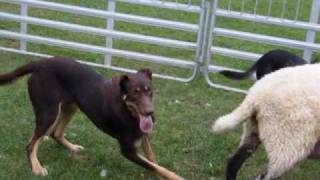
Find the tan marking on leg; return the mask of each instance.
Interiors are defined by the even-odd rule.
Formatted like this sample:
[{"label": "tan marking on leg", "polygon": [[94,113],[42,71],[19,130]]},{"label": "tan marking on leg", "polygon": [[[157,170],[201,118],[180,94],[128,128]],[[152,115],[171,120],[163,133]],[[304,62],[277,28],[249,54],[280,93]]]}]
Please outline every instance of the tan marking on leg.
[{"label": "tan marking on leg", "polygon": [[150,143],[149,138],[147,135],[144,135],[142,138],[142,148],[148,160],[152,161],[152,162],[156,163],[156,160],[155,155],[153,151]]},{"label": "tan marking on leg", "polygon": [[59,142],[63,145],[68,149],[74,153],[77,153],[84,149],[84,147],[80,145],[70,143],[64,136],[63,136],[59,138]]},{"label": "tan marking on leg", "polygon": [[[31,165],[31,166],[33,173],[39,176],[44,176],[48,175],[48,172],[46,168],[42,167],[38,159],[37,154],[40,143],[44,136],[45,135],[43,135],[36,140],[31,148],[31,153],[29,154],[29,158]],[[58,112],[54,122],[49,128],[47,132],[45,133],[51,133],[57,123],[60,115],[61,109],[61,103],[59,103],[58,108]]]},{"label": "tan marking on leg", "polygon": [[76,153],[84,149],[84,147],[80,145],[70,143],[64,136],[64,130],[67,125],[71,120],[76,111],[76,106],[69,105],[72,106],[70,110],[67,112],[62,112],[60,116],[59,121],[56,126],[54,130],[54,134],[53,135],[56,140],[61,144],[71,151]]},{"label": "tan marking on leg", "polygon": [[60,117],[61,113],[61,107],[62,103],[59,103],[58,108],[58,112],[54,122],[50,127],[46,133],[47,134],[51,134],[53,130],[54,130],[56,126],[59,122]]},{"label": "tan marking on leg", "polygon": [[39,176],[44,176],[48,175],[48,173],[47,169],[42,167],[37,157],[37,153],[39,145],[40,142],[42,138],[39,138],[35,143],[33,148],[32,149],[32,150],[29,157],[31,165],[32,171],[35,174]]},{"label": "tan marking on leg", "polygon": [[184,180],[184,178],[183,178],[171,171],[161,166],[146,159],[146,158],[139,154],[136,155],[138,156],[143,160],[153,167],[155,168],[156,173],[160,176],[170,180]]}]

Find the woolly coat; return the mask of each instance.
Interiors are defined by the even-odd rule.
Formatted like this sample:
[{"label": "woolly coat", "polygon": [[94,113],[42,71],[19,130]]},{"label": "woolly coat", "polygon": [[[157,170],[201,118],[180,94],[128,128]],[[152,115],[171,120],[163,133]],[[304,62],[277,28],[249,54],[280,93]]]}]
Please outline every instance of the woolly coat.
[{"label": "woolly coat", "polygon": [[306,158],[311,152],[320,138],[320,64],[306,65],[301,66],[284,68],[268,75],[257,82],[250,89],[246,97],[239,107],[229,114],[221,117],[213,124],[213,131],[218,133],[232,128],[245,121],[245,131],[243,136],[252,132],[256,131],[267,152],[269,161],[268,172],[266,179],[278,177],[293,166],[299,161]]}]

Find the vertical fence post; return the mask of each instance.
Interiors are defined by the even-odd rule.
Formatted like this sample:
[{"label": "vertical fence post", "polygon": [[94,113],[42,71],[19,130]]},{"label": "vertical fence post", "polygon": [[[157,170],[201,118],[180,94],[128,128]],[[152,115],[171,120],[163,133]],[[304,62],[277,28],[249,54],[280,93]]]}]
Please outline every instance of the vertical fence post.
[{"label": "vertical fence post", "polygon": [[218,1],[219,0],[202,0],[201,7],[199,27],[199,30],[197,40],[197,51],[196,53],[197,61],[200,67],[201,72],[205,72],[204,71],[206,65],[206,62],[205,62],[208,57],[210,53],[212,42],[212,32],[214,25],[215,16],[214,7]]},{"label": "vertical fence post", "polygon": [[[116,0],[108,0],[108,12],[115,12],[116,8]],[[107,21],[107,30],[113,30],[114,28],[114,19],[110,18],[108,18]],[[111,65],[112,57],[110,54],[105,54],[104,60],[104,64],[107,65]],[[106,37],[106,47],[108,48],[112,48],[113,44],[113,39],[110,37]]]},{"label": "vertical fence post", "polygon": [[218,8],[218,6],[219,0],[206,0],[206,4],[207,8],[206,13],[206,17],[205,24],[206,24],[204,36],[203,51],[203,58],[204,62],[201,69],[205,79],[208,84],[212,87],[236,92],[245,93],[246,93],[246,91],[239,89],[213,83],[210,79],[209,73],[209,68],[211,60],[211,50],[213,39],[213,32],[215,27],[216,19],[216,12]]},{"label": "vertical fence post", "polygon": [[195,57],[197,65],[198,66],[202,66],[203,60],[203,48],[204,34],[204,30],[206,26],[206,4],[205,6],[206,0],[202,0],[201,3],[200,7],[199,22],[198,21],[199,28],[197,34],[197,45]]},{"label": "vertical fence post", "polygon": [[215,25],[216,14],[216,10],[218,5],[219,0],[206,0],[207,11],[206,16],[206,23],[204,39],[203,50],[204,48],[203,53],[204,67],[205,73],[208,73],[208,68],[210,64],[211,56],[211,50],[213,38],[213,32]]},{"label": "vertical fence post", "polygon": [[[20,12],[21,16],[28,16],[28,5],[24,3],[23,2],[20,6]],[[20,25],[20,32],[23,34],[27,34],[28,29],[27,28],[27,23],[23,22],[21,22]],[[26,41],[20,40],[20,50],[25,51],[27,51],[27,43]]]},{"label": "vertical fence post", "polygon": [[[312,23],[318,23],[320,11],[320,0],[313,0],[312,7],[310,15],[310,19],[308,20]],[[315,40],[316,35],[316,31],[309,30],[307,33],[306,40],[306,42],[310,42],[313,43]],[[311,61],[312,55],[312,50],[308,49],[305,49],[304,51],[303,58],[309,62]]]}]

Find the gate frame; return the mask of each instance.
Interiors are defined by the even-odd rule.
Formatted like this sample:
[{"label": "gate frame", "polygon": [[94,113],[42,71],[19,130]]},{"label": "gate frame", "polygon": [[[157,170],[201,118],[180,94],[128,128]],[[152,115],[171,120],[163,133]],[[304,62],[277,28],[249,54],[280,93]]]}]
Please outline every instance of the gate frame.
[{"label": "gate frame", "polygon": [[[315,37],[315,33],[320,31],[320,24],[316,23],[319,19],[320,13],[320,0],[313,0],[313,4],[312,11],[310,14],[310,22],[306,22],[295,20],[291,20],[259,15],[255,13],[251,14],[240,12],[232,11],[229,7],[228,10],[220,9],[218,6],[219,0],[206,0],[210,2],[206,5],[211,9],[211,14],[209,13],[206,17],[210,23],[207,27],[211,29],[211,32],[208,32],[207,37],[209,38],[208,45],[212,49],[206,49],[207,53],[204,57],[204,64],[201,68],[204,75],[206,81],[209,86],[220,89],[246,94],[248,91],[243,89],[237,88],[232,87],[212,82],[210,78],[210,72],[216,72],[220,71],[219,67],[211,65],[211,55],[214,54],[214,49],[218,47],[212,47],[213,35],[214,34],[226,37],[231,37],[244,40],[272,44],[274,45],[291,46],[294,48],[303,49],[307,53],[311,54],[310,58],[312,57],[312,51],[316,51],[320,52],[320,44],[314,43]],[[296,28],[308,30],[306,42],[277,37],[258,34],[220,28],[216,27],[215,22],[216,16],[228,17],[229,18],[245,20],[267,24],[272,25],[279,25],[279,26]],[[255,61],[263,55],[252,53],[242,52],[235,50],[227,49],[230,50],[230,54],[216,53],[218,54],[231,57],[236,57],[245,60],[251,60]],[[311,59],[306,59],[309,63]],[[230,70],[239,71],[234,69]],[[230,8],[230,2],[229,5]]]},{"label": "gate frame", "polygon": [[[320,31],[320,24],[318,24],[320,7],[320,0],[314,0],[309,22],[301,21],[297,20],[297,12],[295,20],[283,19],[283,11],[280,18],[270,16],[270,11],[268,16],[259,15],[256,11],[257,3],[252,14],[243,12],[233,11],[230,7],[232,0],[229,0],[229,5],[228,9],[222,9],[218,7],[219,0],[201,0],[201,5],[192,5],[190,0],[188,4],[179,4],[179,2],[170,2],[163,0],[117,0],[120,2],[181,11],[200,14],[198,24],[192,24],[181,22],[120,13],[116,12],[116,0],[112,0],[108,0],[108,7],[107,11],[100,10],[71,5],[35,0],[0,0],[0,2],[14,3],[20,5],[20,15],[0,12],[0,18],[7,19],[20,23],[20,33],[0,30],[0,37],[10,38],[20,40],[20,49],[0,47],[0,50],[44,57],[51,57],[49,55],[32,52],[27,51],[27,42],[33,42],[74,49],[104,54],[104,64],[81,61],[80,62],[93,66],[105,68],[118,71],[133,72],[136,70],[114,66],[111,63],[112,56],[116,56],[167,65],[177,67],[192,69],[192,75],[186,78],[156,74],[153,75],[156,77],[184,82],[189,82],[195,79],[199,73],[202,73],[208,85],[217,88],[242,93],[248,92],[242,89],[232,87],[212,82],[210,78],[210,73],[219,71],[225,69],[237,71],[242,71],[236,69],[220,66],[211,65],[211,56],[216,54],[229,57],[233,57],[245,60],[255,61],[262,56],[259,54],[221,47],[211,45],[214,40],[214,35],[225,36],[250,41],[261,42],[276,45],[289,46],[304,50],[304,57],[309,61],[313,51],[320,51],[320,44],[315,43],[315,33]],[[215,20],[218,16],[227,18],[244,20],[271,25],[276,25],[307,30],[306,41],[301,41],[234,30],[216,27]],[[193,61],[187,61],[180,59],[141,53],[130,51],[114,49],[112,47],[113,38],[145,43],[152,44],[160,44],[165,47],[172,47],[195,51]],[[117,20],[128,22],[153,26],[164,26],[169,29],[180,30],[190,32],[197,33],[197,37],[196,42],[191,42],[138,34],[122,32],[114,30],[114,25]],[[28,23],[53,28],[104,36],[106,40],[105,47],[78,43],[74,42],[31,35],[28,35]],[[96,17],[106,19],[107,25],[106,29],[96,28],[94,27],[37,18],[28,16],[28,7],[35,7],[43,9],[48,9],[81,15]]]},{"label": "gate frame", "polygon": [[[0,30],[0,37],[12,39],[20,40],[22,48],[25,42],[31,42],[75,49],[79,49],[85,51],[105,54],[105,64],[100,64],[78,60],[79,62],[97,67],[101,67],[113,70],[127,72],[136,72],[136,70],[111,65],[111,57],[114,56],[124,57],[130,59],[135,59],[148,62],[161,64],[169,66],[191,69],[191,75],[187,78],[158,74],[153,74],[153,76],[165,79],[174,80],[182,82],[189,82],[196,78],[199,71],[199,57],[194,57],[194,61],[187,61],[180,59],[162,56],[140,53],[139,52],[114,49],[110,48],[112,45],[112,38],[116,38],[159,45],[160,44],[166,47],[172,47],[193,50],[197,54],[200,44],[199,37],[195,43],[151,36],[146,36],[138,34],[121,32],[113,30],[114,21],[117,20],[153,26],[164,26],[169,29],[181,30],[191,32],[196,32],[200,31],[199,25],[203,21],[199,21],[198,25],[174,21],[157,19],[141,16],[118,13],[115,10],[115,0],[109,0],[108,12],[106,11],[71,5],[66,5],[59,3],[50,2],[35,0],[0,0],[0,2],[4,2],[14,4],[20,4],[22,8],[20,16],[7,13],[0,12],[0,18],[7,19],[21,23],[21,33],[16,33],[4,30]],[[101,46],[97,46],[68,41],[37,36],[27,34],[27,22],[52,28],[68,30],[75,32],[93,33],[96,35],[101,35],[106,36],[106,49]],[[93,27],[55,21],[32,17],[28,17],[27,13],[21,13],[27,11],[29,6],[43,9],[47,9],[88,16],[103,18],[107,18],[107,30]],[[23,54],[45,57],[51,57],[50,55],[27,51],[22,49],[18,50],[13,48],[0,47],[0,50]],[[197,6],[188,5],[184,7],[189,9],[183,9],[182,6],[175,10],[184,10],[192,13],[197,12]],[[163,8],[172,9],[172,3],[165,3],[158,7]],[[137,4],[136,1],[127,1],[127,3],[132,3]],[[54,27],[57,24],[58,28]]]}]

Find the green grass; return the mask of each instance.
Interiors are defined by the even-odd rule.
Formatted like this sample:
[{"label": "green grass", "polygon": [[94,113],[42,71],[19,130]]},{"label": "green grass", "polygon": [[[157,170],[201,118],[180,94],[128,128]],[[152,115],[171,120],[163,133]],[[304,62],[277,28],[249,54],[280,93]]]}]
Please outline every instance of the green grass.
[{"label": "green grass", "polygon": [[[239,142],[241,131],[240,127],[235,130],[223,135],[213,135],[210,130],[213,119],[229,112],[239,104],[244,96],[239,94],[219,90],[208,87],[201,77],[194,81],[187,84],[158,79],[154,79],[155,98],[157,123],[152,138],[152,144],[156,153],[159,164],[169,168],[187,179],[223,179],[227,159],[236,148]],[[66,130],[66,135],[72,142],[82,144],[85,148],[83,154],[89,156],[90,160],[80,160],[72,157],[68,151],[51,140],[46,141],[41,144],[39,152],[39,159],[48,168],[49,176],[44,178],[37,177],[32,174],[27,162],[25,147],[32,134],[34,126],[34,117],[28,97],[26,82],[27,78],[23,78],[12,85],[0,87],[0,179],[129,179],[157,179],[153,174],[130,162],[120,155],[118,146],[115,140],[99,131],[83,114],[78,113]],[[218,18],[217,23],[219,27],[232,28],[246,31],[299,39],[304,39],[305,32],[300,30],[272,27],[255,23]],[[167,10],[161,11],[157,9],[137,6],[130,6],[120,3],[117,7],[118,11],[127,13],[178,20],[191,23],[197,23],[198,15]],[[116,40],[114,44],[116,48],[125,49],[192,60],[193,52],[185,51],[157,46]],[[150,35],[154,35],[195,42],[196,34],[190,33],[117,22],[116,29],[121,31],[134,32]],[[40,35],[98,45],[104,45],[104,39],[98,36],[62,31],[36,26],[30,26],[30,33]],[[34,8],[30,12],[31,16],[42,17],[98,27],[105,27],[105,21],[97,18],[91,18],[41,10]],[[98,62],[104,61],[102,55],[40,45],[29,44],[30,50],[56,55],[60,55]],[[320,161],[303,161],[287,174],[283,179],[302,180],[306,179],[315,180],[320,178]],[[263,148],[259,148],[258,152],[244,165],[239,174],[239,180],[254,179],[264,167],[267,161]],[[214,45],[262,53],[277,47],[219,37],[215,37]],[[114,65],[137,68],[148,65],[154,72],[184,76],[190,75],[191,71],[146,63],[131,62],[120,58],[114,58]],[[32,57],[0,52],[0,73],[7,72],[25,63],[39,59]],[[226,64],[231,67],[246,68],[251,64],[234,59],[214,55],[212,60],[214,64]],[[106,3],[102,0],[83,1],[79,0],[58,0],[66,3],[101,9],[106,9]],[[246,88],[252,85],[250,81],[240,82],[231,81],[219,76],[213,76],[214,81],[220,82]],[[0,29],[19,31],[19,24],[0,20]],[[15,5],[0,3],[0,11],[17,13],[20,9]],[[0,39],[0,45],[8,47],[18,47],[19,41]],[[305,20],[309,13],[310,0],[303,1],[305,7],[301,13],[301,19]],[[96,70],[108,77],[119,73],[101,69]],[[107,169],[107,177],[100,177],[100,172]],[[240,8],[239,2],[234,1],[233,8]],[[301,55],[301,51],[290,49],[292,51]],[[226,6],[226,1],[221,1],[221,6]],[[320,39],[318,35],[316,42],[320,43]],[[254,2],[250,0],[248,7]],[[314,56],[319,58],[319,53]]]}]

